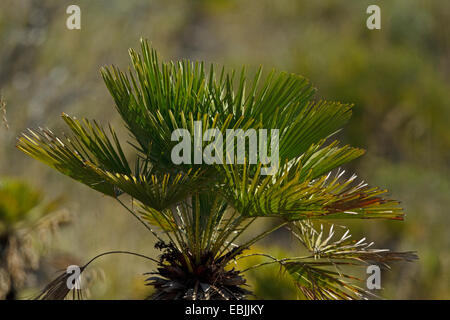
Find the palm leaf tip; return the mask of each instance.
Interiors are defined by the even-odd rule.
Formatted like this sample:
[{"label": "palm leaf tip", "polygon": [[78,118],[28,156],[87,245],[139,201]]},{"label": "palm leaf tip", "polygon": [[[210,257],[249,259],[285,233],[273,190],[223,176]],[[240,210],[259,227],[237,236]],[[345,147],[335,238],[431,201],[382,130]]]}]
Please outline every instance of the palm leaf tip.
[{"label": "palm leaf tip", "polygon": [[366,299],[374,295],[368,291],[351,282],[355,280],[360,280],[349,275],[338,272],[328,270],[320,267],[321,264],[296,262],[285,263],[284,267],[287,271],[306,298],[314,300],[342,299],[343,300]]},{"label": "palm leaf tip", "polygon": [[[81,300],[83,297],[82,290],[75,287],[71,289],[68,284],[68,281],[72,274],[65,271],[47,285],[35,298],[35,300],[63,300],[67,298],[70,292],[73,292],[72,298]],[[84,271],[85,267],[80,267],[80,275]]]}]

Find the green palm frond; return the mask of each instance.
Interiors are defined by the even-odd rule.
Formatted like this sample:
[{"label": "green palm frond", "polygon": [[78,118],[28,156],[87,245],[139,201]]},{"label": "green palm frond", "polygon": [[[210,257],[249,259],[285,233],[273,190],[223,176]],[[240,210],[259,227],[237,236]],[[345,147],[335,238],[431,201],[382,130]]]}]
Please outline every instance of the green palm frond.
[{"label": "green palm frond", "polygon": [[194,171],[190,170],[185,173],[171,174],[167,173],[162,175],[153,174],[148,177],[142,175],[136,176],[110,172],[101,170],[97,170],[98,174],[106,181],[116,187],[116,192],[125,193],[138,200],[144,205],[157,210],[163,210],[180,202],[196,191],[204,190],[207,186],[209,180],[205,179],[203,171],[199,170]]},{"label": "green palm frond", "polygon": [[[175,63],[160,63],[156,51],[150,48],[147,42],[141,41],[142,55],[131,49],[130,54],[134,70],[127,75],[115,67],[102,69],[102,74],[120,113],[134,135],[136,127],[145,131],[145,126],[151,119],[154,110],[158,110],[164,118],[169,117],[169,112],[178,117],[183,113],[218,114],[226,118],[228,114],[233,114],[236,120],[242,116],[250,118],[262,119],[265,125],[278,128],[289,119],[298,114],[300,109],[299,105],[305,106],[315,90],[304,77],[292,74],[271,72],[266,78],[264,82],[260,84],[261,69],[248,85],[244,68],[241,72],[239,78],[235,86],[235,72],[226,73],[223,68],[218,76],[212,65],[207,73],[203,62],[193,62],[186,60]],[[278,108],[279,112],[275,113]]]},{"label": "green palm frond", "polygon": [[418,259],[416,252],[395,252],[388,249],[378,249],[372,248],[373,242],[368,243],[364,237],[358,241],[352,239],[348,229],[339,237],[335,232],[334,225],[330,226],[328,233],[324,231],[323,225],[320,225],[320,230],[316,229],[311,221],[307,220],[293,223],[290,228],[292,232],[311,255],[302,257],[301,261],[292,261],[285,259],[282,264],[306,298],[311,299],[345,299],[368,298],[375,296],[369,291],[361,288],[359,283],[364,281],[346,273],[341,269],[351,266],[365,266],[372,264],[389,269],[389,264],[398,261],[413,261]]},{"label": "green palm frond", "polygon": [[157,226],[166,233],[175,232],[177,228],[177,224],[173,217],[170,209],[159,210],[143,205],[139,205],[143,208],[138,211],[143,220],[153,226]]},{"label": "green palm frond", "polygon": [[[241,287],[245,282],[238,271],[226,270],[226,266],[251,245],[283,226],[288,226],[317,261],[310,257],[305,260],[285,259],[272,261],[283,265],[308,298],[351,298],[364,296],[365,292],[352,284],[350,276],[338,277],[332,267],[372,261],[383,265],[396,260],[414,260],[415,254],[369,249],[364,241],[354,243],[345,238],[334,240],[332,231],[326,238],[322,231],[316,231],[310,221],[333,219],[403,219],[404,214],[399,202],[386,197],[387,191],[356,180],[356,175],[345,178],[341,167],[362,155],[364,150],[332,141],[331,137],[342,128],[351,117],[352,105],[314,99],[315,88],[304,77],[274,70],[264,77],[261,67],[252,79],[248,79],[245,67],[239,72],[218,69],[212,65],[206,68],[204,63],[185,60],[177,62],[161,62],[155,51],[142,39],[140,53],[130,50],[132,67],[126,74],[114,66],[102,68],[101,73],[118,111],[131,135],[130,145],[134,147],[133,165],[127,158],[118,137],[110,125],[107,131],[94,121],[80,120],[62,115],[72,133],[61,138],[46,129],[24,133],[18,140],[17,146],[23,152],[74,179],[117,200],[157,238],[157,246],[163,253],[159,262],[158,276],[148,280],[158,291],[155,297],[177,298],[210,297],[243,297],[246,293]],[[171,141],[175,129],[183,129],[193,142],[199,130],[217,129],[224,135],[231,130],[279,130],[279,145],[275,137],[267,137],[267,145],[279,149],[279,164],[270,175],[265,175],[270,165],[252,162],[250,149],[242,158],[237,158],[237,144],[222,143],[222,164],[192,163],[174,164],[171,153],[179,141]],[[242,242],[242,236],[257,218],[278,218],[276,225]],[[129,195],[131,207],[123,201],[122,194]],[[244,145],[257,144],[244,137]],[[210,143],[202,138],[202,150]],[[190,148],[190,157],[194,160],[194,148]],[[177,287],[174,293],[166,286]]]},{"label": "green palm frond", "polygon": [[285,166],[274,176],[260,176],[260,165],[254,177],[249,178],[245,170],[241,172],[234,166],[224,165],[227,176],[227,188],[222,188],[225,197],[243,216],[280,217],[288,220],[315,219],[331,218],[336,219],[377,218],[401,220],[404,214],[402,209],[397,201],[385,199],[381,196],[388,191],[369,186],[363,182],[353,185],[356,175],[339,182],[344,170],[333,175],[329,174],[316,179],[308,178],[308,175],[302,174],[302,164],[300,163],[293,167]]},{"label": "green palm frond", "polygon": [[116,134],[110,125],[109,129],[112,140],[108,137],[104,129],[99,126],[96,121],[91,122],[85,119],[81,122],[74,118],[72,118],[65,114],[61,116],[75,135],[69,140],[75,151],[86,159],[100,168],[112,172],[124,174],[130,174],[131,172],[128,162],[125,156]]},{"label": "green palm frond", "polygon": [[389,263],[399,261],[413,261],[418,259],[417,254],[411,251],[403,252],[397,252],[386,249],[378,249],[372,248],[374,242],[368,243],[365,237],[357,241],[352,239],[348,229],[338,238],[333,225],[331,225],[327,234],[324,230],[322,223],[320,226],[320,231],[315,228],[311,221],[306,220],[297,222],[291,225],[291,230],[294,235],[312,255],[314,259],[330,259],[336,261],[340,261],[345,260],[357,264],[366,265],[371,264],[375,264],[389,269]]},{"label": "green palm frond", "polygon": [[90,162],[88,158],[79,153],[74,145],[69,138],[59,138],[52,133],[49,129],[42,129],[37,132],[30,130],[19,138],[17,146],[19,150],[40,161],[62,173],[98,191],[110,196],[115,196],[114,186],[106,182],[98,172],[98,168],[94,163]]},{"label": "green palm frond", "polygon": [[366,153],[363,149],[351,147],[352,146],[347,145],[339,147],[339,142],[335,141],[324,147],[325,139],[316,144],[312,144],[308,150],[299,157],[297,161],[302,164],[300,175],[301,180],[307,178],[315,179],[356,159]]},{"label": "green palm frond", "polygon": [[385,249],[378,249],[372,248],[374,242],[368,243],[364,237],[358,241],[352,239],[348,229],[339,236],[335,231],[334,225],[330,226],[328,233],[325,232],[322,223],[319,231],[309,219],[289,224],[288,228],[307,250],[307,255],[279,259],[264,253],[257,253],[241,256],[239,259],[257,256],[270,259],[269,261],[260,263],[247,268],[243,272],[272,264],[279,264],[287,273],[305,298],[310,299],[365,299],[378,297],[368,290],[364,289],[363,280],[349,273],[350,267],[365,267],[372,264],[388,269],[390,268],[389,264],[398,261],[413,261],[418,259],[416,252],[396,252]]},{"label": "green palm frond", "polygon": [[353,282],[363,282],[359,279],[349,275],[326,269],[326,268],[335,265],[328,262],[311,262],[307,263],[299,262],[289,262],[283,266],[292,278],[297,286],[307,299],[316,300],[336,300],[340,299],[344,300],[365,299],[373,295],[368,291],[357,285]]},{"label": "green palm frond", "polygon": [[110,127],[109,130],[112,137],[112,141],[107,135],[104,129],[99,126],[96,122],[92,123],[85,119],[81,122],[64,114],[61,116],[74,134],[60,138],[47,129],[41,129],[37,131],[30,130],[22,135],[18,140],[17,147],[24,152],[36,159],[41,161],[68,176],[90,187],[107,195],[111,196],[115,196],[115,187],[107,182],[100,173],[103,170],[123,174],[131,174],[131,170],[119,142],[114,130]]},{"label": "green palm frond", "polygon": [[218,116],[217,123],[219,127],[227,121],[228,116],[232,115],[229,127],[234,127],[241,118],[252,119],[260,126],[267,129],[275,128],[280,130],[280,157],[291,159],[302,154],[311,144],[328,137],[337,131],[347,122],[351,115],[351,106],[334,102],[323,101],[315,102],[310,101],[315,90],[304,77],[292,74],[271,72],[261,84],[261,69],[252,81],[247,81],[244,68],[235,84],[235,72],[226,73],[224,68],[218,77],[212,65],[208,73],[202,63],[184,60],[177,63],[160,63],[156,51],[149,48],[147,42],[142,42],[142,56],[131,49],[130,54],[133,63],[134,73],[125,74],[115,67],[102,69],[102,75],[121,115],[130,131],[135,137],[143,151],[147,153],[152,145],[152,152],[163,153],[169,146],[171,132],[180,127],[176,123],[185,122],[188,114],[207,114],[211,117]]},{"label": "green palm frond", "polygon": [[300,156],[313,144],[322,140],[328,138],[342,128],[351,117],[351,105],[342,104],[337,102],[320,101],[318,102],[309,102],[295,118],[289,120],[285,134],[281,129],[280,142],[280,158],[290,160]]}]

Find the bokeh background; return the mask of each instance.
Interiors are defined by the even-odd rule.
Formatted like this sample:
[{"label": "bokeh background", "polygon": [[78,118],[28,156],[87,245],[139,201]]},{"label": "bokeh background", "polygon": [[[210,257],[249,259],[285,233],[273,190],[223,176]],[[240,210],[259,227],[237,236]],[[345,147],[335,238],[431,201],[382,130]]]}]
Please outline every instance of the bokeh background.
[{"label": "bokeh background", "polygon": [[[64,195],[66,207],[75,217],[71,225],[60,230],[45,253],[47,257],[61,257],[82,263],[104,250],[130,250],[147,254],[155,254],[152,237],[116,203],[33,160],[15,149],[16,136],[28,127],[48,126],[58,133],[64,129],[59,116],[63,112],[79,117],[95,118],[104,123],[111,122],[123,138],[127,137],[98,71],[101,66],[112,63],[124,69],[129,65],[127,49],[131,47],[138,49],[140,36],[149,39],[164,60],[190,58],[239,68],[245,64],[252,71],[262,64],[267,71],[273,68],[301,74],[310,79],[318,89],[317,97],[354,103],[354,116],[340,136],[344,142],[367,149],[367,154],[348,167],[366,181],[389,189],[392,197],[401,200],[407,214],[405,222],[357,221],[350,225],[355,236],[364,235],[379,246],[400,250],[418,250],[419,262],[395,265],[391,271],[382,273],[382,296],[393,299],[450,299],[450,129],[450,2],[438,0],[363,0],[355,1],[333,0],[314,1],[296,0],[193,0],[149,1],[127,0],[66,1],[58,0],[1,0],[0,5],[0,92],[7,104],[8,129],[0,123],[0,176],[22,179],[51,198]],[[143,285],[143,274],[154,267],[137,258],[126,256],[108,256],[96,263],[101,279],[91,287],[91,299],[136,299],[145,297],[149,289]],[[295,292],[275,267],[250,276],[257,296],[278,299],[295,298]],[[81,7],[81,30],[68,30],[66,9],[72,3]],[[372,3],[381,7],[381,30],[368,30],[366,9]],[[286,237],[280,235],[260,244],[260,248],[272,247],[280,253],[294,249]],[[29,279],[20,297],[30,297],[54,272]]]}]

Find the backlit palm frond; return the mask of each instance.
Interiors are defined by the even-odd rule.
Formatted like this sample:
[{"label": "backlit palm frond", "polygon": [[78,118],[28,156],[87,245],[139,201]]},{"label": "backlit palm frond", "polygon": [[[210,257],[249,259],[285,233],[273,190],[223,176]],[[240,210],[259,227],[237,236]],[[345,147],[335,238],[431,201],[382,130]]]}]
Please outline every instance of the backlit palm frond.
[{"label": "backlit palm frond", "polygon": [[[46,286],[35,298],[35,300],[63,300],[68,298],[70,292],[72,292],[72,300],[83,300],[83,290],[75,288],[71,289],[68,284],[69,276],[70,278],[72,274],[64,271],[57,277],[52,281],[46,285]],[[81,271],[80,276],[84,269],[80,267]]]},{"label": "backlit palm frond", "polygon": [[234,117],[233,124],[241,117],[256,119],[265,129],[279,129],[283,134],[289,129],[293,119],[298,119],[298,116],[307,108],[308,102],[316,91],[307,79],[299,75],[272,71],[262,80],[262,68],[260,68],[252,80],[248,82],[245,68],[242,69],[238,77],[236,72],[224,73],[224,68],[218,79],[212,74],[208,85],[212,98],[212,107],[211,112],[222,114],[232,114]]},{"label": "backlit palm frond", "polygon": [[295,118],[289,119],[285,132],[280,130],[280,158],[290,160],[300,156],[313,145],[329,137],[341,129],[351,117],[351,105],[336,102],[324,101],[314,102],[310,101]]},{"label": "backlit palm frond", "polygon": [[245,219],[236,212],[230,208],[220,195],[216,194],[194,193],[190,198],[175,206],[161,210],[156,210],[147,206],[140,206],[143,208],[139,212],[144,220],[148,222],[152,225],[157,226],[165,232],[181,250],[187,250],[187,256],[192,259],[194,265],[204,260],[225,259],[225,254],[228,249],[233,246],[232,242],[245,228]]},{"label": "backlit palm frond", "polygon": [[80,121],[65,114],[61,116],[71,130],[74,135],[70,140],[72,145],[77,153],[83,155],[89,162],[93,163],[100,168],[112,172],[124,174],[129,174],[132,172],[116,134],[112,127],[109,125],[109,130],[112,140],[108,137],[104,129],[99,126],[96,121],[88,121],[86,118]]},{"label": "backlit palm frond", "polygon": [[[250,293],[243,288],[246,282],[239,271],[227,268],[250,246],[281,227],[288,226],[309,252],[307,257],[278,259],[262,254],[284,267],[307,298],[346,299],[366,297],[369,293],[355,285],[357,279],[340,271],[341,267],[377,263],[383,266],[398,260],[414,260],[417,256],[411,252],[400,253],[371,248],[364,240],[350,240],[346,234],[336,239],[332,228],[327,235],[315,229],[313,223],[328,219],[387,219],[402,220],[404,215],[398,201],[386,198],[387,191],[356,181],[356,174],[346,178],[340,168],[365,153],[362,149],[345,146],[329,139],[350,119],[353,105],[312,99],[316,89],[303,77],[283,72],[272,72],[263,77],[261,68],[249,81],[244,67],[238,72],[221,69],[218,73],[212,64],[207,71],[204,62],[160,62],[157,54],[145,40],[141,40],[141,53],[130,50],[132,67],[127,74],[113,66],[101,69],[102,76],[120,114],[133,139],[129,144],[134,147],[134,168],[130,164],[113,129],[105,130],[94,121],[80,120],[62,115],[72,134],[60,139],[49,130],[30,131],[20,137],[17,146],[22,151],[66,175],[114,198],[157,238],[156,248],[162,251],[158,264],[157,269],[146,283],[155,287],[154,299],[241,299]],[[265,231],[258,231],[242,243],[243,234],[260,217],[275,217],[278,222]],[[60,298],[67,295],[62,276],[46,290],[43,296]],[[124,193],[130,197],[131,208],[121,199]]]},{"label": "backlit palm frond", "polygon": [[413,261],[418,259],[416,253],[411,251],[405,252],[397,252],[386,249],[378,249],[372,248],[374,242],[367,243],[366,238],[359,239],[359,241],[352,239],[348,229],[340,236],[337,236],[334,225],[330,226],[328,233],[325,233],[322,223],[320,226],[320,231],[315,228],[311,221],[306,220],[293,223],[291,227],[291,231],[295,236],[305,247],[312,255],[316,259],[331,259],[336,261],[340,261],[344,260],[363,265],[372,264],[376,264],[385,268],[389,268],[389,262],[406,261]]},{"label": "backlit palm frond", "polygon": [[151,207],[143,205],[144,204],[139,204],[141,208],[137,211],[142,218],[144,220],[151,225],[159,227],[162,230],[167,233],[176,231],[177,225],[172,216],[168,211],[170,211],[170,209],[161,210],[157,210]]},{"label": "backlit palm frond", "polygon": [[104,181],[101,176],[97,173],[95,165],[91,163],[81,155],[75,151],[69,140],[57,138],[50,130],[41,129],[37,132],[29,130],[28,134],[22,134],[17,145],[18,149],[64,174],[98,191],[110,196],[114,196],[114,186]]},{"label": "backlit palm frond", "polygon": [[[356,159],[364,154],[365,150],[359,148],[355,148],[348,145],[342,146],[343,147],[338,146],[339,142],[335,141],[324,147],[325,140],[323,140],[318,143],[311,145],[309,149],[296,160],[297,163],[301,163],[300,180],[305,179],[315,179]],[[295,167],[293,166],[293,172],[295,172]]]},{"label": "backlit palm frond", "polygon": [[340,237],[335,233],[334,224],[330,227],[328,233],[324,233],[323,224],[318,231],[310,220],[294,222],[290,227],[291,231],[309,252],[309,256],[301,257],[298,262],[291,258],[281,260],[281,264],[287,271],[306,298],[311,299],[346,299],[367,298],[375,296],[367,290],[363,289],[357,284],[363,281],[343,271],[343,269],[350,266],[361,266],[376,265],[380,267],[390,269],[389,263],[401,261],[413,261],[418,259],[416,252],[395,252],[388,249],[378,249],[372,248],[373,242],[367,243],[365,237],[358,241],[351,239],[348,228]]},{"label": "backlit palm frond", "polygon": [[250,217],[281,217],[288,220],[315,219],[331,218],[335,219],[378,218],[402,220],[403,212],[397,201],[386,199],[381,196],[388,191],[372,187],[362,182],[354,185],[356,175],[344,180],[340,181],[344,171],[338,173],[333,176],[329,174],[316,179],[305,178],[302,174],[302,164],[300,163],[293,168],[286,165],[273,176],[260,176],[261,165],[253,177],[248,176],[244,165],[244,171],[240,171],[234,166],[224,166],[227,176],[227,182],[226,187],[221,188],[225,198],[229,201],[231,205],[243,215]]},{"label": "backlit palm frond", "polygon": [[207,72],[203,62],[193,62],[185,60],[176,63],[170,62],[160,62],[156,51],[150,47],[147,41],[141,39],[141,55],[132,49],[129,51],[134,71],[126,74],[115,67],[101,69],[103,77],[115,101],[120,114],[124,116],[124,120],[131,129],[136,125],[145,130],[138,121],[148,121],[155,110],[159,109],[163,117],[167,117],[170,110],[177,118],[181,112],[201,113],[218,114],[226,116],[233,114],[236,120],[242,116],[263,119],[267,125],[278,128],[287,119],[298,114],[300,109],[299,104],[304,105],[312,96],[315,90],[305,78],[294,74],[272,72],[261,82],[261,68],[256,74],[253,80],[248,82],[244,67],[237,78],[234,69],[227,73],[223,67],[220,73],[216,74],[213,64]]},{"label": "backlit palm frond", "polygon": [[[149,136],[157,142],[163,132],[164,127],[158,126],[158,112],[160,118],[169,119],[171,114],[179,119],[181,113],[203,114],[208,112],[209,93],[206,87],[207,83],[207,76],[205,72],[203,63],[193,63],[189,61],[181,61],[177,64],[171,63],[159,63],[156,51],[149,48],[148,43],[142,40],[141,43],[142,55],[130,49],[130,55],[134,70],[127,75],[115,67],[102,69],[102,76],[115,101],[117,109],[131,132],[136,138],[143,150],[147,152],[149,147]],[[171,127],[165,134],[169,136],[175,128]]]},{"label": "backlit palm frond", "polygon": [[164,151],[167,147],[171,132],[179,127],[174,124],[179,122],[189,114],[207,114],[211,117],[219,115],[217,122],[220,127],[226,122],[228,116],[232,115],[230,125],[235,126],[241,117],[252,118],[263,128],[281,130],[281,157],[290,159],[301,154],[313,143],[327,137],[342,127],[351,115],[350,106],[332,102],[321,101],[316,103],[310,102],[315,90],[305,78],[294,74],[272,72],[261,82],[262,70],[258,71],[253,80],[248,81],[244,67],[237,78],[235,71],[226,72],[223,68],[220,74],[216,75],[213,65],[207,72],[203,63],[185,60],[175,63],[160,63],[156,51],[150,48],[147,42],[141,40],[142,55],[130,49],[130,54],[134,71],[126,74],[115,67],[103,68],[102,75],[121,115],[130,131],[136,138],[142,150],[147,153],[151,144],[154,151]]},{"label": "backlit palm frond", "polygon": [[296,285],[307,299],[316,300],[344,300],[365,299],[375,296],[355,283],[363,281],[352,276],[334,271],[328,269],[336,265],[330,262],[290,262],[283,265],[283,266],[294,281]]},{"label": "backlit palm frond", "polygon": [[168,174],[153,174],[148,177],[141,175],[136,176],[110,172],[97,169],[98,174],[107,182],[115,186],[116,192],[125,193],[138,200],[144,205],[157,210],[163,210],[175,205],[185,199],[191,194],[207,188],[209,181],[205,176],[203,171],[199,170],[190,170],[186,173]]},{"label": "backlit palm frond", "polygon": [[83,291],[89,288],[83,278],[86,272],[88,266],[90,266],[94,261],[103,256],[115,254],[123,254],[135,256],[154,262],[159,262],[159,261],[145,255],[133,252],[116,250],[117,251],[109,251],[99,254],[92,258],[85,264],[79,267],[78,277],[76,277],[75,269],[68,269],[63,271],[41,291],[39,293],[34,299],[37,300],[63,300],[72,298],[73,300],[77,299],[80,300],[84,298]]},{"label": "backlit palm frond", "polygon": [[70,137],[65,136],[62,138],[57,137],[54,133],[47,129],[41,129],[37,131],[30,130],[22,135],[18,140],[17,147],[22,151],[36,159],[41,161],[68,176],[87,185],[92,188],[103,193],[111,196],[115,196],[114,186],[107,182],[103,178],[99,173],[99,169],[108,170],[112,172],[124,174],[130,174],[131,170],[125,157],[116,135],[110,126],[110,132],[113,138],[113,142],[108,138],[105,132],[97,123],[84,120],[82,125],[80,121],[63,114],[63,118],[66,122],[74,134]]}]

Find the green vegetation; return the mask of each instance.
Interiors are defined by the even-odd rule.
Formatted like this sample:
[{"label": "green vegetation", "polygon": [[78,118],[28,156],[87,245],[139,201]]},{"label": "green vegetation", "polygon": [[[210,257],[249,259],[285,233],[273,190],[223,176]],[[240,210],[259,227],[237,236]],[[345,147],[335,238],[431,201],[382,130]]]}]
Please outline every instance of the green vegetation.
[{"label": "green vegetation", "polygon": [[[128,134],[120,124],[119,113],[111,112],[113,100],[105,91],[97,68],[114,63],[124,68],[129,60],[124,48],[135,47],[140,36],[148,38],[166,60],[184,58],[217,62],[238,70],[245,63],[250,73],[262,64],[267,71],[273,68],[303,75],[319,88],[317,96],[354,104],[352,119],[335,137],[346,144],[367,149],[366,154],[345,166],[346,172],[357,172],[362,179],[389,189],[392,197],[401,201],[406,213],[406,221],[378,220],[346,222],[356,238],[376,239],[377,246],[399,251],[416,249],[421,259],[414,264],[394,264],[390,272],[382,272],[381,289],[374,292],[384,297],[395,299],[450,299],[450,239],[448,235],[450,196],[450,131],[447,126],[450,121],[450,38],[448,34],[450,2],[438,0],[377,0],[381,10],[381,30],[371,31],[366,28],[366,9],[374,1],[234,0],[188,1],[184,0],[164,1],[77,0],[82,12],[81,31],[69,31],[65,26],[67,4],[57,0],[22,1],[18,7],[16,0],[2,0],[0,4],[0,36],[2,40],[0,55],[0,94],[7,103],[8,130],[0,123],[0,175],[25,180],[49,195],[64,195],[71,212],[80,213],[75,221],[52,245],[52,249],[71,253],[78,257],[88,257],[113,249],[131,249],[155,257],[159,252],[153,248],[152,235],[136,225],[111,199],[60,176],[57,172],[25,157],[15,149],[15,138],[27,127],[49,126],[57,132],[66,131],[58,117],[61,112],[96,119],[113,124],[121,141],[125,141]],[[125,256],[110,256],[96,262],[94,266],[105,270],[106,282],[94,282],[91,298],[140,299],[150,295],[142,274],[150,269],[147,261]],[[284,289],[289,276],[275,264],[246,272],[246,277],[256,295],[276,299],[295,298],[290,285]],[[258,251],[270,251],[275,258],[297,255],[299,250],[289,233],[280,229],[258,244]],[[273,227],[272,219],[260,219],[246,234],[250,238],[262,229]],[[127,159],[134,161],[135,151],[125,142],[121,144]],[[253,263],[262,263],[263,257],[248,257]],[[268,283],[266,275],[271,279],[285,279]],[[290,247],[281,253],[277,247]],[[5,117],[0,104],[0,118]],[[360,279],[369,276],[362,271]]]},{"label": "green vegetation", "polygon": [[[207,72],[203,63],[194,63],[186,60],[175,63],[159,63],[157,53],[141,40],[141,55],[130,49],[134,72],[123,73],[115,67],[102,69],[102,75],[120,114],[134,140],[129,141],[135,152],[133,163],[127,159],[115,131],[109,126],[109,135],[96,121],[78,120],[63,114],[63,118],[73,134],[59,138],[48,129],[24,133],[18,140],[18,149],[64,174],[116,200],[155,236],[155,247],[163,252],[159,259],[143,256],[157,264],[157,268],[146,281],[155,288],[152,299],[243,299],[251,293],[242,285],[246,285],[244,272],[269,264],[278,264],[287,271],[306,299],[349,299],[370,297],[371,293],[353,282],[355,278],[341,270],[346,267],[378,264],[384,267],[397,260],[414,261],[417,257],[413,252],[396,252],[371,248],[373,243],[352,240],[347,231],[342,235],[336,234],[332,225],[326,234],[321,223],[331,219],[403,219],[403,213],[397,201],[384,198],[386,191],[357,182],[355,175],[346,177],[339,167],[362,155],[362,150],[329,140],[350,118],[352,106],[335,102],[313,100],[314,89],[305,78],[292,74],[272,72],[265,78],[259,70],[252,81],[247,81],[244,69],[239,74],[223,70],[217,76],[212,65]],[[169,155],[176,143],[171,138],[175,129],[185,129],[194,137],[194,121],[201,121],[203,133],[210,128],[216,128],[224,134],[227,129],[278,129],[281,166],[275,174],[267,176],[261,174],[264,164],[249,164],[247,155],[243,164],[227,164],[174,164]],[[283,227],[287,228],[306,250],[294,257],[276,258],[265,252],[246,255],[245,251],[258,241]],[[66,283],[68,275],[64,274],[46,287],[42,295],[44,299],[64,298],[69,292]],[[247,239],[243,239],[248,228],[257,220],[270,217],[276,220],[275,225]],[[230,267],[235,261],[256,255],[265,257],[269,260],[238,271]],[[83,272],[92,260],[81,268]]]},{"label": "green vegetation", "polygon": [[69,221],[68,213],[60,210],[61,198],[50,202],[44,202],[41,193],[31,189],[28,185],[22,182],[8,179],[0,179],[0,299],[16,299],[19,290],[23,288],[29,274],[37,270],[39,266],[39,261],[45,246],[49,242],[49,237],[60,225]]}]

